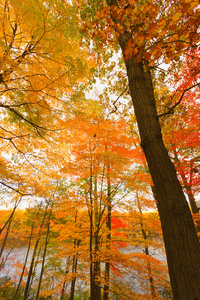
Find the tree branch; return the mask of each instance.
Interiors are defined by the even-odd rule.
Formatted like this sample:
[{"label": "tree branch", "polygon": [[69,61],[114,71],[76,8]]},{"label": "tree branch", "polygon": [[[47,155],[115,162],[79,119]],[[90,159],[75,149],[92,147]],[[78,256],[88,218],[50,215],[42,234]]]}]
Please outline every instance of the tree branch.
[{"label": "tree branch", "polygon": [[0,180],[0,184],[1,184],[10,189],[16,192],[22,196],[30,196],[33,194],[27,193],[23,193],[9,185],[1,181]]},{"label": "tree branch", "polygon": [[179,100],[170,108],[169,108],[168,112],[163,113],[158,115],[158,118],[168,114],[172,114],[174,109],[175,108],[179,105],[182,100],[185,93],[191,89],[195,87],[200,85],[200,83],[198,83],[184,90]]}]

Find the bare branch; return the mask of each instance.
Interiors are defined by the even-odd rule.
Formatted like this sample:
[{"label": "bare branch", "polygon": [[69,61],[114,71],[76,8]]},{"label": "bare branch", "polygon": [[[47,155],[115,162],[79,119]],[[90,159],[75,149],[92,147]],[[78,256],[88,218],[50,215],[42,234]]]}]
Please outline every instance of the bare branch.
[{"label": "bare branch", "polygon": [[1,184],[8,188],[21,195],[22,196],[32,196],[32,194],[28,193],[23,193],[17,189],[16,189],[9,185],[1,181],[0,180],[0,184]]},{"label": "bare branch", "polygon": [[168,112],[163,113],[158,115],[158,118],[168,114],[172,114],[174,109],[179,105],[182,100],[185,93],[195,87],[200,85],[200,83],[198,83],[184,90],[179,100],[170,108],[169,108]]},{"label": "bare branch", "polygon": [[21,201],[22,197],[19,197],[21,198],[15,201],[17,202],[15,202],[13,210],[7,221],[5,223],[1,229],[0,227],[0,235],[5,228],[11,219],[16,209]]},{"label": "bare branch", "polygon": [[129,86],[127,85],[123,92],[118,96],[116,100],[112,103],[115,109],[108,113],[107,119],[108,118],[110,114],[114,113],[118,110],[116,106],[117,101],[124,95],[127,90],[128,90]]}]

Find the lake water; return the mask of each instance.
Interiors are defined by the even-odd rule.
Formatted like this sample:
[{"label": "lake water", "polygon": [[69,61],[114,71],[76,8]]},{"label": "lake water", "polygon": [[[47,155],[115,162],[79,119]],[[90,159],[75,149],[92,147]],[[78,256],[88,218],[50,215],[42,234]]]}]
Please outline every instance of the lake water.
[{"label": "lake water", "polygon": [[[22,247],[18,249],[13,249],[9,256],[4,268],[0,271],[0,277],[9,276],[17,282],[18,282],[22,268],[25,260],[27,249],[26,247]],[[127,271],[121,267],[121,272],[125,274],[123,278],[119,275],[119,281],[130,283],[134,286],[134,290],[136,290],[141,293],[143,293],[141,285],[138,280],[137,271],[134,271],[129,274],[126,273]],[[166,258],[163,253],[162,249],[154,249],[153,247],[149,247],[149,252],[151,256],[159,260],[164,263],[166,262]],[[144,253],[144,251],[141,247],[130,245],[122,248],[121,247],[120,252],[124,254],[137,253]],[[87,287],[83,281],[77,280],[76,290],[77,289],[83,290],[89,287],[87,283]],[[38,279],[40,274],[41,266],[41,260],[37,266],[36,271],[35,269],[36,277],[34,278]],[[28,259],[27,268],[29,268],[31,259],[32,258],[33,250],[30,250]],[[63,260],[63,269],[64,271],[67,262]],[[3,255],[7,255],[8,251],[7,249]],[[86,271],[86,275],[88,275],[89,269],[87,273]],[[25,278],[24,280],[26,280],[26,276]],[[16,272],[19,271],[20,270],[20,272]],[[21,271],[20,268],[21,266]],[[45,273],[44,276],[45,278]]]}]

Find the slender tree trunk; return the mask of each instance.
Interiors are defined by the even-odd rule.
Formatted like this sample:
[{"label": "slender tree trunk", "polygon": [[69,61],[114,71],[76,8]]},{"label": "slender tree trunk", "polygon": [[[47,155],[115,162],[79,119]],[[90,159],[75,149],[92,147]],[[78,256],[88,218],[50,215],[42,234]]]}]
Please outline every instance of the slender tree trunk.
[{"label": "slender tree trunk", "polygon": [[52,210],[52,206],[51,209],[49,213],[49,217],[47,223],[48,221],[47,227],[47,231],[46,235],[45,244],[43,256],[41,269],[39,281],[38,286],[36,298],[35,300],[38,300],[39,299],[39,295],[42,281],[42,277],[44,272],[44,267],[46,255],[47,247],[49,241],[49,237],[50,223],[50,219]]},{"label": "slender tree trunk", "polygon": [[15,202],[13,210],[11,214],[8,219],[4,225],[0,230],[0,236],[1,234],[7,225],[13,217],[14,213],[20,202],[22,198],[22,196],[20,199]]},{"label": "slender tree trunk", "polygon": [[[76,279],[77,267],[78,259],[77,261],[78,254],[77,249],[79,246],[80,241],[76,239],[74,241],[74,248],[75,254],[73,255],[72,264],[72,273],[71,290],[69,300],[73,300],[74,299],[75,289]],[[75,216],[75,225],[76,227],[77,219],[77,215],[78,211],[76,209]]]},{"label": "slender tree trunk", "polygon": [[27,280],[24,294],[23,300],[27,300],[28,298],[30,288],[31,284],[31,280],[33,273],[35,259],[37,251],[38,246],[39,244],[41,232],[42,227],[43,227],[46,216],[47,210],[47,206],[44,213],[43,221],[42,219],[42,224],[40,226],[40,230],[39,235],[36,241],[33,253],[31,262],[30,266]]},{"label": "slender tree trunk", "polygon": [[[187,194],[189,201],[191,210],[193,215],[198,214],[197,216],[199,216],[199,209],[196,204],[196,203],[192,190],[192,164],[190,167],[190,178],[189,183],[186,177],[184,172],[182,171],[181,170],[180,174],[183,184],[183,186]],[[176,150],[174,152],[174,160],[180,167],[180,163]],[[200,233],[200,225],[198,221],[198,224],[195,224],[197,233]]]},{"label": "slender tree trunk", "polygon": [[[13,300],[15,300],[17,296],[19,290],[23,277],[27,263],[30,250],[31,246],[33,231],[35,223],[34,221],[32,224],[31,231],[29,239],[29,241],[26,255],[23,268],[21,273],[20,280],[19,280],[17,288],[13,297]],[[36,217],[38,216],[41,209],[41,205],[40,204]]]},{"label": "slender tree trunk", "polygon": [[93,236],[92,225],[91,221],[92,217],[92,213],[91,215],[90,222],[90,299],[93,299],[94,295],[94,280],[93,276],[94,278],[93,269]]},{"label": "slender tree trunk", "polygon": [[97,228],[95,232],[94,241],[95,245],[94,248],[94,271],[93,269],[94,277],[94,293],[93,298],[89,299],[92,300],[101,300],[101,284],[99,279],[100,275],[100,261],[98,255],[99,257],[99,246],[100,242],[99,237],[99,229]]},{"label": "slender tree trunk", "polygon": [[99,229],[100,223],[100,219],[98,203],[97,190],[97,176],[95,173],[93,177],[94,179],[94,192],[93,190],[94,198],[94,227],[93,225],[94,231],[94,256],[93,273],[93,277],[94,283],[93,281],[94,289],[94,294],[92,299],[90,300],[101,300],[101,284],[99,279],[100,275],[100,265],[99,254],[100,240],[99,233],[100,227]]},{"label": "slender tree trunk", "polygon": [[[92,158],[92,154],[91,156],[90,173],[90,188],[89,192],[90,202],[89,212],[90,224],[90,300],[93,300],[94,298],[94,281],[93,264],[93,194],[92,196],[93,188],[93,171]],[[91,149],[91,144],[90,147]]]},{"label": "slender tree trunk", "polygon": [[71,283],[71,287],[69,300],[74,300],[75,290],[76,279],[77,265],[77,259],[75,255],[74,255],[72,263],[73,263],[72,265],[72,269],[73,277]]},{"label": "slender tree trunk", "polygon": [[[185,174],[181,174],[181,177],[184,184],[184,187],[188,197],[191,209],[193,214],[197,214],[199,212],[199,208],[197,207],[195,199],[193,195],[192,189],[190,185],[191,184],[188,184],[186,179]],[[198,232],[200,231],[200,227],[198,231]]]},{"label": "slender tree trunk", "polygon": [[2,255],[7,241],[8,236],[10,229],[11,224],[12,222],[12,218],[10,218],[9,222],[8,222],[6,234],[4,238],[2,246],[0,252],[0,259]]},{"label": "slender tree trunk", "polygon": [[[108,251],[110,250],[111,234],[111,195],[111,186],[110,177],[109,172],[110,174],[110,167],[108,162],[107,167],[107,220],[106,224],[108,233],[107,234],[107,246],[106,246]],[[103,300],[108,300],[109,298],[109,290],[110,272],[110,263],[108,259],[105,264],[105,279],[104,277],[105,282],[104,287]]]},{"label": "slender tree trunk", "polygon": [[[72,266],[72,276],[73,276],[71,284],[71,289],[70,296],[69,300],[74,300],[75,291],[76,277],[77,272],[78,260],[78,250],[73,257]],[[80,240],[75,240],[74,243],[74,248],[78,248],[80,244]]]},{"label": "slender tree trunk", "polygon": [[[143,220],[143,216],[142,209],[141,207],[139,197],[137,192],[136,197],[137,203],[140,214],[140,224],[142,235],[145,241],[145,250],[144,248],[145,253],[147,256],[148,257],[150,256],[149,251],[149,250],[148,246],[146,242],[147,238],[147,236]],[[156,292],[155,288],[154,281],[152,274],[152,270],[150,262],[148,261],[147,263],[148,277],[150,285],[151,294],[154,300],[155,298],[156,300]]]},{"label": "slender tree trunk", "polygon": [[4,267],[6,262],[13,249],[12,248],[10,249],[9,250],[5,256],[2,256],[2,258],[0,262],[0,272]]},{"label": "slender tree trunk", "polygon": [[[182,179],[183,184],[188,197],[191,209],[193,214],[199,213],[198,212],[199,210],[196,204],[196,202],[192,192],[191,184],[190,183],[189,184],[187,180],[184,172],[181,172],[180,175]],[[176,151],[174,151],[174,160],[180,167],[180,162]],[[200,227],[198,231],[197,229],[198,233],[200,231]]]},{"label": "slender tree trunk", "polygon": [[30,285],[31,281],[31,280],[33,273],[34,264],[37,250],[39,242],[39,240],[41,239],[37,238],[34,249],[31,262],[28,274],[28,276],[25,289],[24,296],[23,300],[27,300],[28,298],[28,296],[31,284]]},{"label": "slender tree trunk", "polygon": [[64,298],[65,291],[66,287],[66,276],[69,272],[70,258],[70,256],[68,256],[66,266],[65,272],[65,276],[62,289],[60,300],[63,300]]},{"label": "slender tree trunk", "polygon": [[29,286],[30,284],[30,288],[32,287],[35,275],[37,276],[37,267],[40,261],[40,258],[42,250],[41,243],[40,246],[37,252],[37,256],[35,260],[34,261],[34,267],[32,273],[31,280]]},{"label": "slender tree trunk", "polygon": [[12,218],[9,218],[9,222],[7,224],[7,229],[3,242],[0,252],[0,270],[2,270],[3,269],[8,258],[10,253],[12,252],[12,248],[11,247],[10,251],[8,251],[7,255],[4,256],[2,255],[5,247],[6,245],[7,240],[10,229],[11,224],[12,222]]},{"label": "slender tree trunk", "polygon": [[[14,213],[20,202],[22,198],[19,199],[15,201],[17,202],[15,202],[13,210],[11,214],[8,219],[4,225],[0,230],[0,235],[2,232],[6,227],[7,225],[7,229],[6,234],[4,238],[2,246],[0,252],[0,259],[2,255],[5,247],[6,245],[7,240],[10,229],[11,224],[13,219]],[[3,268],[6,260],[4,259],[2,259],[0,263],[0,271]]]},{"label": "slender tree trunk", "polygon": [[30,235],[28,247],[26,255],[25,260],[21,274],[20,279],[18,283],[17,288],[13,297],[13,300],[15,300],[19,291],[20,286],[22,281],[26,266],[28,259],[28,257],[31,245],[32,237],[34,226],[35,223],[33,222]]},{"label": "slender tree trunk", "polygon": [[[136,56],[129,59],[125,60],[130,92],[135,112],[141,139],[141,145],[144,151],[154,186],[154,192],[155,194],[162,227],[171,282],[173,294],[175,300],[200,300],[200,246],[191,213],[182,189],[177,177],[175,168],[169,157],[168,153],[163,142],[159,121],[157,113],[151,76],[150,71],[146,71],[142,62],[137,63]],[[118,40],[124,56],[125,56],[125,51],[128,46],[128,42],[131,38],[130,34],[126,31],[120,34]],[[108,5],[118,6],[116,0],[107,0]],[[120,22],[113,17],[114,23]]]}]

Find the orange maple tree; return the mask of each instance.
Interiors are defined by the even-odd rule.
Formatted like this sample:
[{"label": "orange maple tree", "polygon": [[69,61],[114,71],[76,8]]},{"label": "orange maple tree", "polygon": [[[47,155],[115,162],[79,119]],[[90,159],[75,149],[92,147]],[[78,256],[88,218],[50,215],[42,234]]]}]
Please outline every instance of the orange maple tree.
[{"label": "orange maple tree", "polygon": [[[190,0],[182,2],[164,0],[161,5],[160,1],[125,1],[112,0],[102,1],[97,4],[92,1],[80,0],[79,5],[83,28],[83,32],[87,33],[88,40],[98,41],[95,45],[103,44],[99,54],[108,51],[116,44],[121,49],[126,69],[130,93],[140,133],[141,143],[153,181],[153,188],[161,221],[163,232],[174,299],[200,298],[199,286],[200,272],[199,264],[200,250],[198,238],[191,213],[182,189],[177,177],[176,172],[164,145],[156,106],[155,95],[153,87],[153,70],[162,62],[169,64],[175,68],[184,55],[192,49],[199,47],[199,8],[197,0]],[[186,274],[180,279],[179,273]],[[193,273],[198,274],[194,278]],[[191,258],[188,264],[188,257]],[[184,260],[184,269],[182,269]]]}]

